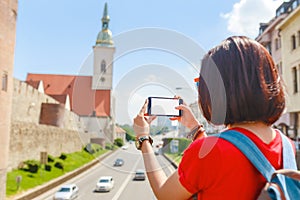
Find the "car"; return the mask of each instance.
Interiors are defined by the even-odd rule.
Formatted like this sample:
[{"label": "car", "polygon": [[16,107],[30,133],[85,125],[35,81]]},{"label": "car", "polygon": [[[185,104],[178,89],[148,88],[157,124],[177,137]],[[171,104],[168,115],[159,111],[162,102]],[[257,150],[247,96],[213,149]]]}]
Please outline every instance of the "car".
[{"label": "car", "polygon": [[114,163],[114,166],[122,166],[124,164],[124,160],[120,158],[117,158]]},{"label": "car", "polygon": [[128,145],[124,145],[121,147],[123,150],[127,150],[128,149]]},{"label": "car", "polygon": [[145,180],[146,177],[145,172],[143,169],[140,169],[136,170],[134,178],[134,180]]},{"label": "car", "polygon": [[95,191],[108,192],[114,187],[114,180],[112,176],[103,176],[101,177],[100,177],[96,184],[96,187]]},{"label": "car", "polygon": [[64,185],[60,187],[60,188],[54,195],[53,200],[71,200],[76,198],[77,196],[78,198],[79,189],[76,184],[67,184],[69,185]]},{"label": "car", "polygon": [[160,149],[157,149],[154,151],[155,155],[159,155],[160,153]]}]

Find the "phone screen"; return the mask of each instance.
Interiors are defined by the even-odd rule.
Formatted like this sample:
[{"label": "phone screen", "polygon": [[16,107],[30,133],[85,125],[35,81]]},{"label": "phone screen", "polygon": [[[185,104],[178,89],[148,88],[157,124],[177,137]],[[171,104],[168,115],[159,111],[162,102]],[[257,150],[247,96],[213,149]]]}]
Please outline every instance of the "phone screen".
[{"label": "phone screen", "polygon": [[164,116],[181,116],[181,110],[176,110],[175,107],[181,104],[182,104],[182,99],[171,98],[161,97],[149,97],[148,100],[148,113],[149,115]]}]

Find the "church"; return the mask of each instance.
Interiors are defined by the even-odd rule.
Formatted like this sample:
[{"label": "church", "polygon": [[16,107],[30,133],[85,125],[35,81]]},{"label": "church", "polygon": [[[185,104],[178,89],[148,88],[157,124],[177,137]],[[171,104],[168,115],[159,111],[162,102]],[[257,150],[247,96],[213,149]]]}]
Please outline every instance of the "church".
[{"label": "church", "polygon": [[[115,135],[121,132],[120,137],[124,139],[125,135],[124,132],[120,128],[116,128],[115,124],[114,107],[115,107],[112,93],[113,65],[115,49],[111,31],[109,29],[109,23],[110,19],[108,14],[107,3],[105,3],[102,21],[102,29],[98,34],[95,44],[93,47],[93,72],[92,76],[72,75],[42,74],[27,73],[26,83],[57,100],[66,109],[77,114],[85,125],[84,132],[93,134],[96,141],[97,139],[112,143],[118,135]],[[47,116],[39,120],[43,124],[52,125],[60,127],[60,123],[62,115],[53,115],[52,113],[51,117]],[[54,111],[53,107],[58,105],[49,105],[43,108],[44,113],[50,113]],[[98,141],[97,143],[102,143]]]}]

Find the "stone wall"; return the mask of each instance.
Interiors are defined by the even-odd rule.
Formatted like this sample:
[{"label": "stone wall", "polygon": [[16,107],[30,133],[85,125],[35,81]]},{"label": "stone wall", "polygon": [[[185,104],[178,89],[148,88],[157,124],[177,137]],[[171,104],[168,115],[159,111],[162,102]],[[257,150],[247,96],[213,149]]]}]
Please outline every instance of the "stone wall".
[{"label": "stone wall", "polygon": [[[36,89],[22,81],[15,79],[14,80],[13,100],[12,105],[12,113],[11,120],[14,124],[14,122],[26,122],[30,123],[39,124],[41,117],[42,104],[48,103],[49,104],[60,104],[55,99],[45,94],[40,92]],[[80,131],[84,131],[84,123],[77,114],[66,109],[64,109],[63,123],[62,127],[65,129]]]},{"label": "stone wall", "polygon": [[[10,143],[8,164],[9,170],[17,167],[22,161],[31,159],[38,160],[40,159],[40,152],[45,151],[54,156],[58,156],[62,153],[69,153],[81,150],[83,146],[90,142],[90,138],[89,133],[84,133],[84,123],[77,114],[66,109],[57,101],[51,97],[45,94],[40,92],[36,89],[22,81],[14,79],[13,90],[12,113],[11,118]],[[40,124],[40,120],[48,117],[56,113],[43,112],[45,113],[41,115],[42,105],[44,105],[44,107],[56,105],[62,110],[63,108],[63,115],[59,120],[59,126],[54,126],[57,124],[45,125]]]},{"label": "stone wall", "polygon": [[80,151],[85,144],[85,143],[81,141],[87,140],[82,133],[73,130],[69,130],[56,127],[52,126],[42,125],[37,125],[32,123],[22,122],[14,122],[11,127],[9,159],[8,164],[10,169],[17,168],[20,163],[25,160],[32,160],[30,159],[39,160],[40,158],[40,152],[46,152],[50,155],[54,156],[58,156],[62,153],[70,153]]},{"label": "stone wall", "polygon": [[40,115],[41,107],[42,103],[54,103],[58,104],[59,102],[47,95],[40,92],[36,89],[24,82],[16,79],[14,79],[14,84],[12,108],[12,122],[17,121],[27,122],[30,123],[39,124]]}]

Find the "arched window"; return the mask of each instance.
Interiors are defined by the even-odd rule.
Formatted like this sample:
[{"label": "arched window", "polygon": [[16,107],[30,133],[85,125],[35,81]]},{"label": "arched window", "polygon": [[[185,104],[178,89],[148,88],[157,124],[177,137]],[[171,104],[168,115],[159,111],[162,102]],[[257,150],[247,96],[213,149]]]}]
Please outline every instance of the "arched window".
[{"label": "arched window", "polygon": [[106,62],[103,60],[101,63],[101,71],[102,73],[106,73]]}]

